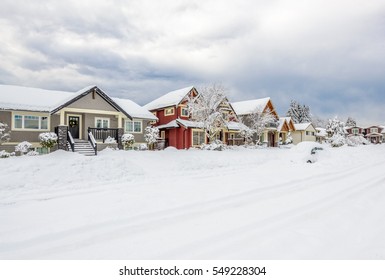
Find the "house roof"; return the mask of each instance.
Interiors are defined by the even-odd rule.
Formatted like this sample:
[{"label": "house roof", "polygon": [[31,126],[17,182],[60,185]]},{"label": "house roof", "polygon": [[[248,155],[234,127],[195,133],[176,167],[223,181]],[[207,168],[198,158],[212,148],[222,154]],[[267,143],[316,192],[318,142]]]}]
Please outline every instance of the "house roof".
[{"label": "house roof", "polygon": [[294,124],[296,130],[303,131],[307,129],[307,128],[313,124],[309,123],[311,122],[307,123]]},{"label": "house roof", "polygon": [[129,106],[123,108],[119,105],[110,97],[99,88],[97,86],[93,85],[88,86],[76,92],[57,91],[26,87],[9,85],[0,85],[0,109],[7,110],[18,110],[33,111],[54,113],[85,96],[91,91],[94,90],[108,103],[118,111],[124,113],[127,117],[132,118],[128,112]]},{"label": "house roof", "polygon": [[117,104],[124,110],[127,112],[129,112],[130,116],[134,118],[143,119],[157,120],[159,119],[146,109],[139,105],[133,101],[128,99],[116,98],[113,97],[112,100]]},{"label": "house roof", "polygon": [[281,131],[283,127],[286,122],[286,118],[282,117],[280,118],[279,119],[279,123],[277,129],[277,131]]},{"label": "house roof", "polygon": [[188,87],[176,90],[169,92],[162,96],[152,101],[145,105],[143,106],[148,110],[154,110],[167,107],[178,105],[194,87],[190,86]]},{"label": "house roof", "polygon": [[229,130],[233,130],[238,131],[242,129],[247,129],[247,125],[246,127],[243,123],[238,122],[230,121],[226,123],[226,125],[228,129]]},{"label": "house roof", "polygon": [[61,104],[65,103],[79,94],[79,92],[73,92],[57,91],[26,87],[9,85],[0,85],[0,109],[11,110],[20,110],[33,111],[50,112]]},{"label": "house roof", "polygon": [[245,115],[250,114],[256,111],[257,110],[264,110],[270,100],[270,97],[266,97],[266,98],[250,100],[237,102],[232,102],[231,104],[234,110],[237,115]]},{"label": "house roof", "polygon": [[322,137],[326,137],[328,134],[326,129],[325,128],[317,127],[316,130],[317,131],[316,136]]},{"label": "house roof", "polygon": [[203,126],[204,125],[200,122],[178,119],[180,118],[173,120],[166,124],[161,125],[157,126],[158,129],[177,128],[181,126],[181,125],[187,128],[202,128]]}]

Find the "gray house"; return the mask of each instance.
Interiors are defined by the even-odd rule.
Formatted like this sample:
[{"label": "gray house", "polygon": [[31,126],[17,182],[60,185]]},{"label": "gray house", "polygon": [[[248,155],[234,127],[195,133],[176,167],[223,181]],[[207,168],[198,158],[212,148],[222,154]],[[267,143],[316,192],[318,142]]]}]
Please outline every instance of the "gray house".
[{"label": "gray house", "polygon": [[23,141],[27,141],[31,143],[34,149],[39,150],[40,146],[38,135],[43,132],[56,132],[59,136],[57,148],[67,150],[78,151],[87,154],[94,154],[107,146],[106,139],[115,139],[116,145],[120,146],[120,138],[123,133],[132,133],[137,143],[144,142],[144,128],[150,123],[157,120],[155,116],[145,109],[128,99],[111,98],[102,90],[96,86],[89,86],[77,92],[65,92],[6,85],[0,85],[0,121],[10,126],[11,138],[9,142],[3,144],[1,148],[10,151],[14,151],[14,146]]}]

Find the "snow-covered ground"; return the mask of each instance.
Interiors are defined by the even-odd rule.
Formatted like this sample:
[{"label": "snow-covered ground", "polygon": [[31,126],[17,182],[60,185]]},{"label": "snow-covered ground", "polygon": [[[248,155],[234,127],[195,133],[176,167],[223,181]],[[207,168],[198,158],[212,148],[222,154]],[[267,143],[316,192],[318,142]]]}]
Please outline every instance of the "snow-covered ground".
[{"label": "snow-covered ground", "polygon": [[319,152],[318,160],[312,164],[306,163],[309,146],[304,145],[290,149],[239,149],[220,152],[195,150],[181,151],[170,149],[163,151],[103,151],[95,158],[62,151],[39,157],[17,157],[0,160],[0,259],[385,259],[385,145],[333,148]]}]

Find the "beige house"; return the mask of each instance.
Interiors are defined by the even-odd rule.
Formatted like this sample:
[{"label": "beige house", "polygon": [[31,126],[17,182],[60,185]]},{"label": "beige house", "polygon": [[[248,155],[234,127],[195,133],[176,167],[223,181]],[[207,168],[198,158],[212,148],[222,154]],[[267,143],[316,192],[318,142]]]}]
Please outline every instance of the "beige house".
[{"label": "beige house", "polygon": [[[277,147],[279,143],[280,133],[277,129],[279,122],[279,117],[271,100],[269,96],[265,98],[236,102],[231,103],[232,106],[237,116],[243,119],[246,126],[248,126],[248,122],[247,117],[252,114],[259,112],[265,113],[269,112],[276,118],[276,122],[269,123],[265,128],[261,136],[260,142],[264,144],[269,147]],[[258,140],[256,134],[254,137],[254,141]]]},{"label": "beige house", "polygon": [[7,85],[0,85],[0,121],[7,124],[10,128],[11,140],[2,145],[0,149],[12,152],[17,144],[23,141],[29,141],[38,152],[40,148],[39,134],[43,132],[55,132],[58,136],[58,148],[68,150],[76,151],[91,155],[111,144],[106,144],[106,139],[115,140],[117,146],[121,146],[120,140],[122,133],[132,133],[135,137],[136,142],[143,142],[144,127],[158,118],[132,101],[112,98],[96,86],[89,86],[77,92],[56,91]]},{"label": "beige house", "polygon": [[307,141],[311,141],[315,142],[316,140],[316,135],[317,131],[314,126],[310,123],[303,123],[299,124],[294,124],[296,130],[292,132],[293,144],[297,144],[301,142]]}]

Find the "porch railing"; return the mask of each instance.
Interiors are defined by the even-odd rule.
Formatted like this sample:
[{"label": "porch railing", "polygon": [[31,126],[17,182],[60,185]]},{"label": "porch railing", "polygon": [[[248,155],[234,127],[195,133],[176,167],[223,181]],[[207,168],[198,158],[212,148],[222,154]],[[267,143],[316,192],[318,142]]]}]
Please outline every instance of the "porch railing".
[{"label": "porch railing", "polygon": [[94,150],[96,156],[97,154],[97,143],[91,131],[89,131],[88,134],[88,140],[91,144]]},{"label": "porch railing", "polygon": [[70,131],[67,129],[68,141],[68,142],[70,145],[72,152],[74,152],[75,141],[74,140]]},{"label": "porch railing", "polygon": [[100,141],[101,141],[104,143],[107,138],[110,137],[116,140],[116,143],[118,143],[118,129],[106,128],[88,128],[88,133],[90,133],[91,132],[95,140]]},{"label": "porch railing", "polygon": [[244,144],[244,138],[229,138],[228,141],[227,140],[229,146],[239,146]]}]

